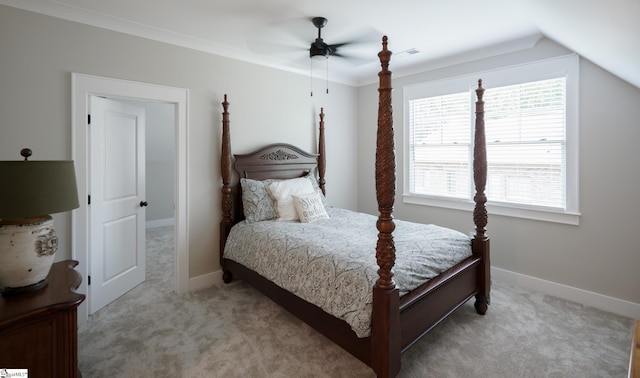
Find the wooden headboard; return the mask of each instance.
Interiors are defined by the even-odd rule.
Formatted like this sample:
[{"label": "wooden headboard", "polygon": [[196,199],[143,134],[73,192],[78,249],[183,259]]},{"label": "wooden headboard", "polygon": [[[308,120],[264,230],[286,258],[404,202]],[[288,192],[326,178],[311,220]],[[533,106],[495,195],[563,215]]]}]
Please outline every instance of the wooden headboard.
[{"label": "wooden headboard", "polygon": [[301,177],[311,172],[315,173],[318,165],[318,154],[314,154],[308,153],[299,148],[289,144],[272,144],[248,154],[235,154],[235,170],[239,173],[241,178],[248,178],[258,180],[262,180],[270,178],[277,179],[285,179]]},{"label": "wooden headboard", "polygon": [[[220,227],[220,251],[224,250],[226,239],[232,226],[245,218],[242,209],[242,193],[240,183],[230,184],[234,168],[239,174],[240,178],[248,178],[258,180],[271,179],[285,179],[301,177],[311,173],[316,175],[321,190],[326,196],[325,183],[326,159],[325,155],[324,112],[322,107],[319,116],[318,154],[310,153],[290,144],[280,143],[269,145],[247,154],[234,154],[232,159],[230,139],[229,118],[227,95],[225,94],[223,104],[223,117],[221,171],[223,181],[222,194],[222,219]],[[220,256],[222,262],[222,252]]]}]

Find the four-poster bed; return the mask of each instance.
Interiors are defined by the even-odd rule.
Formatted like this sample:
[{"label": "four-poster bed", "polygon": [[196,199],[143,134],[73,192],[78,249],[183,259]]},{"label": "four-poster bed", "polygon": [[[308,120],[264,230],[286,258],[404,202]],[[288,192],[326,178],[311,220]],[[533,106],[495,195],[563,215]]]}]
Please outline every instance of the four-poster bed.
[{"label": "four-poster bed", "polygon": [[[370,366],[379,377],[393,377],[399,372],[401,354],[457,308],[475,296],[475,307],[478,313],[485,314],[489,302],[490,282],[489,241],[485,229],[487,222],[485,187],[487,170],[484,131],[483,88],[479,80],[477,91],[474,156],[475,208],[473,215],[475,234],[472,238],[435,226],[437,233],[447,233],[442,250],[454,251],[453,240],[463,244],[462,250],[455,249],[456,259],[422,282],[404,288],[403,263],[406,256],[415,257],[416,251],[405,251],[404,244],[417,244],[413,241],[405,243],[405,237],[427,234],[420,226],[393,219],[396,173],[391,98],[391,73],[388,69],[391,53],[387,48],[387,38],[384,37],[379,57],[381,63],[376,154],[376,193],[380,215],[366,221],[374,232],[375,258],[375,269],[347,278],[346,273],[333,271],[334,267],[310,268],[292,267],[285,273],[274,273],[264,270],[267,265],[283,265],[290,260],[319,260],[327,249],[338,249],[326,239],[351,240],[357,245],[356,235],[371,233],[368,229],[353,229],[352,237],[326,237],[324,229],[319,253],[303,245],[304,257],[280,257],[279,252],[263,250],[253,257],[244,256],[255,247],[246,247],[237,240],[255,239],[262,246],[275,239],[275,234],[289,232],[306,236],[315,225],[329,226],[333,224],[345,231],[339,209],[327,209],[330,216],[323,214],[313,225],[295,220],[257,222],[263,219],[273,219],[263,213],[247,214],[250,206],[259,206],[263,202],[271,203],[279,182],[295,180],[309,190],[325,193],[324,111],[320,113],[318,154],[311,154],[289,144],[272,144],[246,155],[231,155],[228,104],[226,94],[224,100],[221,171],[222,175],[222,220],[220,226],[220,261],[225,282],[230,282],[234,276],[240,277],[337,344]],[[366,292],[360,291],[348,295],[363,297],[366,302],[365,316],[358,308],[343,316],[327,309],[340,311],[342,303],[347,308],[352,304],[341,298],[301,298],[299,287],[310,286],[309,295],[313,297],[320,292],[347,291],[335,282],[342,281],[351,289],[361,285],[361,278],[373,283]],[[287,283],[295,278],[294,270],[308,279],[305,283],[293,283],[293,289],[285,289]],[[367,265],[349,261],[336,263],[338,257],[328,257],[338,266]],[[247,197],[265,190],[272,197],[254,197],[251,203]],[[231,184],[233,168],[239,173],[241,183]],[[280,202],[272,202],[275,210],[262,208],[281,216]],[[303,243],[292,237],[281,244],[289,246]],[[273,231],[271,227],[294,227],[294,231]],[[357,329],[357,322],[366,324],[367,329]],[[327,289],[321,285],[330,281],[332,286]],[[354,213],[346,217],[360,217]],[[357,254],[350,249],[348,255]]]}]

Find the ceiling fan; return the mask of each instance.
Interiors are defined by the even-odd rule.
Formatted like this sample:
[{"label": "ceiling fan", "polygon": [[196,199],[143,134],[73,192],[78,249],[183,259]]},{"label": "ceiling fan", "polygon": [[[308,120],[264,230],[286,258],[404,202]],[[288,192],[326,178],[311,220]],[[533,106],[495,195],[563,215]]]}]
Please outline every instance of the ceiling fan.
[{"label": "ceiling fan", "polygon": [[[289,27],[282,27],[282,22],[278,23],[278,28],[274,29],[277,34],[264,38],[270,33],[260,30],[261,39],[249,39],[247,43],[250,50],[262,55],[267,55],[290,60],[292,63],[300,65],[310,60],[327,60],[330,56],[340,58],[339,60],[352,66],[357,66],[375,61],[375,54],[382,33],[368,26],[358,27],[357,31],[352,28],[346,31],[348,35],[342,34],[342,43],[329,44],[325,42],[322,35],[323,29],[327,24],[327,17],[303,17],[287,20]],[[305,38],[301,40],[300,36],[305,36],[309,20],[317,29],[317,38],[311,43]],[[299,53],[306,51],[308,55]],[[296,41],[292,42],[292,36]]]},{"label": "ceiling fan", "polygon": [[[360,64],[371,61],[369,55],[364,56],[355,52],[365,47],[377,47],[378,39],[382,34],[373,28],[362,29],[357,35],[353,35],[348,41],[340,43],[328,44],[322,38],[322,30],[327,24],[327,19],[323,17],[314,17],[310,20],[318,30],[318,36],[314,42],[309,46],[309,57],[314,60],[324,60],[332,56],[349,60],[351,63]],[[346,54],[342,51],[346,48],[347,52]]]},{"label": "ceiling fan", "polygon": [[[311,19],[313,24],[318,30],[318,35],[314,42],[311,43],[309,50],[309,56],[313,62],[313,60],[326,60],[330,56],[345,58],[356,61],[357,60],[363,60],[356,57],[348,56],[340,53],[338,49],[346,45],[366,42],[366,38],[356,38],[349,42],[346,42],[334,44],[328,44],[324,42],[321,33],[322,29],[327,23],[327,19],[323,17],[315,17]],[[329,93],[328,86],[327,84],[326,93]],[[313,88],[311,91],[311,96],[313,96]],[[327,73],[327,83],[328,83],[328,71]]]},{"label": "ceiling fan", "polygon": [[321,36],[321,31],[323,27],[327,24],[327,19],[323,17],[314,17],[311,21],[318,30],[318,36],[316,39],[311,45],[309,49],[309,55],[311,59],[327,59],[329,55],[337,56],[341,56],[337,51],[339,47],[345,45],[345,43],[336,44],[332,45],[325,43]]},{"label": "ceiling fan", "polygon": [[[298,39],[298,43],[280,42],[278,38],[252,39],[248,41],[249,48],[253,51],[263,55],[282,56],[286,54],[293,64],[300,66],[304,61],[311,62],[311,73],[313,82],[314,61],[319,60],[328,62],[329,56],[338,58],[351,67],[357,66],[375,61],[373,51],[378,48],[378,36],[383,35],[373,28],[369,27],[360,28],[355,35],[352,30],[346,42],[331,44],[326,43],[322,37],[322,29],[326,26],[328,19],[323,17],[304,18],[295,18],[295,30],[287,30],[288,28],[277,28],[281,32],[288,36],[283,39],[288,41],[290,36],[298,37],[304,34],[303,24],[298,24],[298,21],[311,22],[317,29],[317,37],[309,46],[308,41]],[[308,49],[308,58],[299,53]],[[325,67],[328,81],[328,63]]]}]

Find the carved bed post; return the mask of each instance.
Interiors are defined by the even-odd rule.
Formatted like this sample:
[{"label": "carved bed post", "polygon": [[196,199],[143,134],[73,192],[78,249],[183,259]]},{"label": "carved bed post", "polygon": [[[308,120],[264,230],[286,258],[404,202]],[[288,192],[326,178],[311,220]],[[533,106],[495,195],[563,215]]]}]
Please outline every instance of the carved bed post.
[{"label": "carved bed post", "polygon": [[326,155],[325,146],[324,123],[324,112],[322,107],[321,109],[320,116],[319,129],[318,152],[318,164],[319,186],[322,190],[322,194],[326,196],[325,182],[326,183],[325,177],[326,167]]},{"label": "carved bed post", "polygon": [[377,222],[378,240],[376,247],[376,257],[379,268],[378,273],[379,277],[373,289],[373,322],[371,339],[372,345],[372,354],[371,358],[372,366],[378,377],[392,377],[397,375],[400,369],[400,331],[399,292],[393,279],[393,267],[395,263],[395,247],[392,233],[395,228],[392,214],[394,205],[396,178],[396,170],[391,95],[391,73],[388,69],[391,53],[387,48],[387,37],[383,36],[382,51],[378,54],[382,68],[380,72],[378,123],[375,167],[376,185],[376,193],[380,215]]},{"label": "carved bed post", "polygon": [[474,159],[473,164],[476,193],[474,197],[475,206],[474,211],[473,218],[475,226],[475,234],[472,241],[472,245],[473,253],[482,257],[479,275],[479,284],[480,288],[479,292],[476,296],[475,307],[477,312],[481,314],[485,314],[490,302],[490,275],[489,246],[489,239],[486,234],[486,227],[488,220],[488,216],[485,204],[487,200],[485,192],[487,177],[487,161],[484,116],[484,109],[482,80],[480,78],[476,92],[477,97],[476,106],[476,116],[474,150]]},{"label": "carved bed post", "polygon": [[[224,271],[223,260],[223,252],[227,237],[233,224],[232,215],[231,181],[232,171],[232,160],[230,140],[229,119],[227,95],[225,93],[222,104],[224,110],[222,114],[222,131],[221,162],[221,174],[223,183],[222,190],[222,219],[220,225],[220,263]],[[226,283],[230,281],[231,277],[223,277]]]}]

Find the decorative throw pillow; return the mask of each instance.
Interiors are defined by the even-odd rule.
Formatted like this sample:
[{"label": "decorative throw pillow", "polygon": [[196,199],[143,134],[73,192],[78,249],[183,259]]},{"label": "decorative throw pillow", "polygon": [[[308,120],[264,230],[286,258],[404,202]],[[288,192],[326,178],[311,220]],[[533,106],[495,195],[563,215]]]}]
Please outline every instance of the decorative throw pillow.
[{"label": "decorative throw pillow", "polygon": [[292,196],[294,205],[301,222],[304,223],[310,223],[322,219],[330,219],[327,213],[321,198],[323,194],[316,192],[312,193]]},{"label": "decorative throw pillow", "polygon": [[279,220],[299,220],[297,212],[293,203],[292,195],[298,195],[311,193],[315,192],[310,180],[304,177],[299,178],[284,180],[271,183],[267,187],[267,191],[275,203],[276,219]]},{"label": "decorative throw pillow", "polygon": [[251,179],[241,178],[242,197],[243,211],[247,222],[250,223],[266,220],[271,220],[276,218],[276,214],[273,201],[269,195],[266,188],[269,184],[280,180],[268,179],[259,181]]}]

